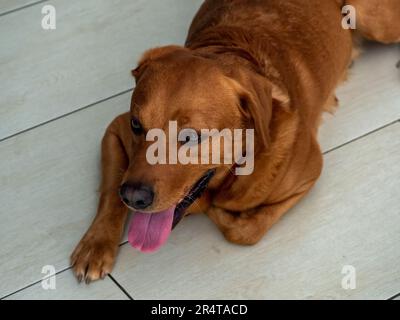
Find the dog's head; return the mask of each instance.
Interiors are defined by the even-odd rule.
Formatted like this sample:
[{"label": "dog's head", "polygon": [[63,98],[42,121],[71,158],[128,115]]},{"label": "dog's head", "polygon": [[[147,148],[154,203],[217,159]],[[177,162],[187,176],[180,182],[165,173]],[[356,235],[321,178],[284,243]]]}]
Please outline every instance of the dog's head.
[{"label": "dog's head", "polygon": [[[247,148],[250,143],[245,129],[254,129],[255,150],[268,148],[269,142],[269,124],[273,108],[272,87],[264,78],[249,69],[222,64],[220,60],[208,56],[200,55],[189,49],[176,46],[169,46],[150,50],[145,53],[138,66],[133,72],[136,82],[131,105],[131,127],[134,153],[130,155],[130,165],[123,179],[123,183],[120,190],[121,198],[128,207],[137,212],[135,233],[142,233],[140,225],[148,224],[150,229],[154,227],[153,238],[169,233],[170,229],[181,219],[186,208],[198,198],[207,186],[212,189],[219,188],[238,165],[234,159],[243,159],[244,151],[251,152],[255,151]],[[231,149],[225,147],[225,138],[220,140],[220,145],[215,145],[212,141],[212,135],[203,134],[204,130],[217,130],[220,134],[225,129],[230,130],[233,144]],[[142,234],[130,242],[143,251],[153,251],[165,240],[159,239],[147,244],[143,237],[150,237]],[[242,129],[240,138],[235,140],[235,130]],[[241,149],[237,150],[238,140]],[[203,148],[207,142],[208,148]],[[233,161],[226,161],[227,157]]]}]

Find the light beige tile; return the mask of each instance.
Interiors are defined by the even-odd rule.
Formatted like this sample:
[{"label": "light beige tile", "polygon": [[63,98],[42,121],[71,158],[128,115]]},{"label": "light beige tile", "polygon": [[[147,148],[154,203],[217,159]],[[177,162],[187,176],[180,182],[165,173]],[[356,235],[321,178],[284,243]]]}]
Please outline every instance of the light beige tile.
[{"label": "light beige tile", "polygon": [[[36,284],[12,295],[6,298],[5,300],[127,300],[128,298],[109,277],[106,278],[102,281],[98,281],[87,285],[83,283],[79,284],[74,277],[71,271],[68,270],[56,275],[54,285],[55,283],[55,288],[45,290],[42,285],[42,282]],[[47,278],[43,280],[44,287],[47,288],[53,280]]]},{"label": "light beige tile", "polygon": [[325,118],[326,120],[321,129],[321,142],[324,152],[354,139],[394,121],[400,118],[400,69],[396,69],[396,64],[400,59],[400,45],[385,46],[383,45],[370,43],[365,45],[363,54],[355,63],[349,74],[349,80],[342,85],[337,91],[337,95],[340,101],[339,108],[334,116],[326,114]]},{"label": "light beige tile", "polygon": [[133,87],[133,80],[130,72],[136,65],[138,59],[143,52],[151,47],[174,43],[183,43],[191,20],[203,0],[138,0],[132,1],[110,0],[69,0],[55,0],[47,2],[56,8],[57,30],[42,30],[41,25],[42,16],[40,5],[30,7],[12,14],[2,16],[0,20],[0,59],[2,72],[0,74],[0,139],[36,125]]},{"label": "light beige tile", "polygon": [[[49,2],[56,6],[58,18],[57,30],[45,32],[40,29],[40,6],[34,6],[0,18],[0,38],[9,40],[0,42],[0,61],[3,69],[0,75],[0,138],[9,135],[126,89],[133,85],[129,71],[142,51],[152,46],[183,41],[189,23],[197,7],[202,1],[173,0],[105,1],[90,0],[83,2],[58,0]],[[40,279],[42,265],[53,264],[59,270],[67,267],[69,254],[90,223],[97,205],[96,191],[98,182],[100,141],[106,125],[116,115],[128,109],[130,93],[116,98],[0,143],[0,231],[2,242],[0,249],[0,297],[10,293]],[[194,274],[195,285],[204,278],[206,282],[200,286],[198,294],[207,294],[221,282],[227,287],[215,290],[214,298],[233,287],[232,297],[259,295],[251,292],[257,288],[267,297],[271,292],[264,293],[265,285],[263,281],[271,281],[267,274],[260,276],[261,285],[253,277],[248,286],[239,283],[238,287],[233,286],[235,279],[239,279],[238,270],[243,264],[226,263],[225,256],[243,261],[243,250],[223,243],[220,235],[204,217],[196,217],[181,224],[168,245],[172,247],[154,259],[140,257],[132,263],[126,256],[137,254],[126,248],[127,254],[122,256],[121,263],[126,259],[125,274],[130,265],[145,259],[144,265],[137,264],[140,273],[136,276],[144,278],[138,288],[146,287],[139,296],[154,295],[147,290],[150,284],[143,275],[158,273],[154,280],[164,283],[176,282],[168,295],[155,284],[153,290],[160,291],[153,296],[177,296],[176,286],[184,286],[177,280],[190,278],[187,272]],[[398,118],[398,72],[393,74],[390,67],[397,57],[397,48],[376,48],[357,64],[354,70],[356,79],[352,80],[342,89],[344,98],[337,117],[327,122],[322,137],[325,151]],[[270,240],[264,243],[269,247],[258,247],[247,250],[245,256],[251,261],[254,252],[261,254],[267,253],[266,258],[284,260],[278,251],[278,246],[297,239],[273,238],[274,251],[269,253]],[[215,273],[214,264],[205,265],[205,274],[201,273],[195,261],[211,258],[216,260],[222,268],[233,266],[234,274],[231,279],[225,274]],[[369,80],[373,80],[372,89],[384,103],[378,108],[369,102],[376,96],[364,95]],[[168,261],[167,270],[173,266],[177,268],[168,274],[161,274],[165,267],[156,261]],[[202,233],[208,237],[197,244],[189,236]],[[276,292],[284,297],[290,288],[290,283],[284,281],[285,288]],[[304,265],[297,274],[292,263],[289,268],[296,276],[301,272],[309,272]],[[279,272],[280,264],[276,263],[269,269],[284,277]],[[318,252],[321,246],[314,248],[307,247],[308,254]],[[285,231],[271,231],[272,236],[286,235]],[[341,189],[346,180],[330,187]],[[179,274],[179,268],[187,265],[191,268]],[[245,276],[258,268],[243,269]],[[193,256],[191,243],[200,256]],[[182,249],[181,241],[188,241],[186,249]],[[328,206],[332,200],[325,197],[323,202]],[[255,263],[260,266],[269,265],[261,260]],[[176,256],[175,250],[180,250],[185,256]],[[386,261],[386,251],[382,249],[382,260]],[[312,201],[308,208],[315,208],[316,204]],[[304,217],[306,208],[299,211]],[[266,288],[275,289],[276,283]],[[329,220],[330,224],[337,228],[334,222]],[[286,222],[286,228],[290,228],[290,222]],[[389,234],[395,226],[389,226]],[[387,272],[382,277],[386,282]],[[398,285],[398,277],[393,282]],[[347,98],[348,105],[343,105]]]},{"label": "light beige tile", "polygon": [[87,228],[96,211],[99,168],[100,141],[109,122],[117,115],[129,109],[130,95],[129,93],[103,103],[6,140],[0,143],[0,232],[1,236],[0,257],[0,297],[6,295],[40,279],[43,265],[54,265],[59,271],[68,266],[68,258],[75,245]]},{"label": "light beige tile", "polygon": [[38,2],[38,0],[1,0],[0,3],[0,14],[8,12],[16,9],[21,8],[27,5],[33,4]]},{"label": "light beige tile", "polygon": [[[326,155],[325,169],[321,179],[311,194],[282,219],[266,236],[261,243],[253,247],[240,247],[227,243],[205,215],[186,218],[174,231],[167,245],[158,252],[150,255],[140,254],[126,244],[123,248],[113,274],[117,281],[136,299],[235,299],[239,298],[292,299],[337,299],[341,298],[354,299],[386,299],[398,292],[400,285],[400,219],[398,191],[400,187],[400,124],[395,124],[378,132]],[[356,268],[356,290],[342,290],[342,268],[348,264]]]}]

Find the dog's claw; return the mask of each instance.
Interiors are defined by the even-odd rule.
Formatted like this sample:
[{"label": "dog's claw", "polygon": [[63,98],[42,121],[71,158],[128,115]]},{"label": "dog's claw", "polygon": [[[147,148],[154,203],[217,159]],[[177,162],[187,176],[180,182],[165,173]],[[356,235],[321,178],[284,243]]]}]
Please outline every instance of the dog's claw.
[{"label": "dog's claw", "polygon": [[79,283],[84,281],[87,285],[99,279],[103,279],[111,272],[118,248],[118,242],[107,239],[94,241],[89,236],[90,241],[83,239],[71,256],[71,261],[72,269],[76,276]]}]

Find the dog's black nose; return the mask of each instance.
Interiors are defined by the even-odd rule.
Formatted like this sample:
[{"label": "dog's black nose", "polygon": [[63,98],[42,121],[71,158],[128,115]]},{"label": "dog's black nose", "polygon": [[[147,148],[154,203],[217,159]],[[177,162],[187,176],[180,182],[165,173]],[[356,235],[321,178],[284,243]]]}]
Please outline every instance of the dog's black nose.
[{"label": "dog's black nose", "polygon": [[154,197],[154,193],[151,187],[143,184],[128,183],[124,183],[120,189],[120,196],[123,202],[130,207],[138,210],[142,210],[150,206],[153,202]]}]

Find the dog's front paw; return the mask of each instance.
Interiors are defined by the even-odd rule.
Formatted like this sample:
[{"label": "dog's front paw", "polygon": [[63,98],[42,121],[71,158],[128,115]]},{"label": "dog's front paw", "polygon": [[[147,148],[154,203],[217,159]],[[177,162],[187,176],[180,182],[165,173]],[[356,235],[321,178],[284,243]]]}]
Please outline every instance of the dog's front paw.
[{"label": "dog's front paw", "polygon": [[114,264],[118,249],[118,242],[116,242],[106,238],[97,236],[92,236],[88,234],[80,241],[71,256],[71,265],[76,276],[80,283],[83,279],[87,284],[98,279],[102,279],[111,272]]}]

